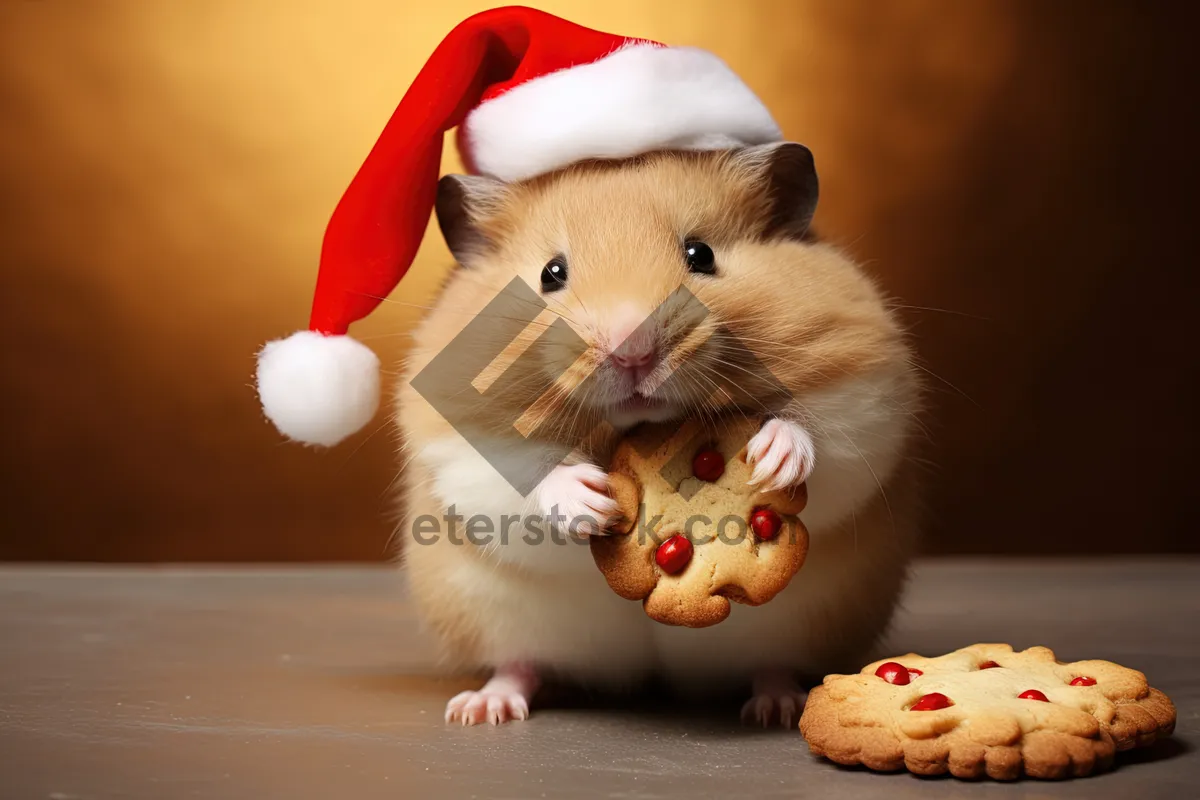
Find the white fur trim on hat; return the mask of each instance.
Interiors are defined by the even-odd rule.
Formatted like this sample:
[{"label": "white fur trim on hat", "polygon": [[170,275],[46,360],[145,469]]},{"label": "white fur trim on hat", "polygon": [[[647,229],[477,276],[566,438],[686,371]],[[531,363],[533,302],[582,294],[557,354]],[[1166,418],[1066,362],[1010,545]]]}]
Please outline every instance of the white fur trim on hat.
[{"label": "white fur trim on hat", "polygon": [[282,434],[296,441],[309,444],[332,446],[364,427],[373,417],[378,408],[380,395],[380,363],[378,357],[366,346],[345,335],[328,336],[312,331],[300,331],[286,338],[268,342],[258,354],[257,387],[265,414]]},{"label": "white fur trim on hat", "polygon": [[478,172],[505,181],[523,180],[589,158],[624,158],[660,149],[715,149],[780,141],[783,134],[766,107],[723,61],[710,52],[694,48],[641,45],[626,46],[595,62],[555,72],[520,84],[474,109],[464,121],[469,158]]}]

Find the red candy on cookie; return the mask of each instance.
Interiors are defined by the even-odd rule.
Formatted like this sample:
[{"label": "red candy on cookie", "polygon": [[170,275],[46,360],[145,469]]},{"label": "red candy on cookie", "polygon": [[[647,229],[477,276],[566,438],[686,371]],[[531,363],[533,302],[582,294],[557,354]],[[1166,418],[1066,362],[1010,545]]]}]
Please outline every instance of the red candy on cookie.
[{"label": "red candy on cookie", "polygon": [[1098,682],[1093,678],[1085,676],[1079,676],[1070,681],[1070,686],[1092,686]]},{"label": "red candy on cookie", "polygon": [[715,482],[723,475],[725,468],[724,458],[720,452],[710,449],[704,449],[695,455],[692,466],[693,474],[696,478],[708,482]]},{"label": "red candy on cookie", "polygon": [[910,677],[909,670],[902,665],[896,662],[886,662],[876,670],[875,675],[887,682],[894,685],[908,685],[910,682]]},{"label": "red candy on cookie", "polygon": [[674,575],[683,570],[691,560],[693,552],[693,546],[690,540],[680,533],[669,538],[658,547],[655,554],[655,561],[664,572]]},{"label": "red candy on cookie", "polygon": [[919,677],[923,675],[923,671],[915,668],[907,668],[911,678],[915,677]]},{"label": "red candy on cookie", "polygon": [[922,696],[914,705],[910,707],[909,711],[922,711],[939,710],[947,708],[954,704],[945,694],[934,692]]},{"label": "red candy on cookie", "polygon": [[982,663],[977,667],[981,670],[1001,667],[998,663],[989,660]]},{"label": "red candy on cookie", "polygon": [[760,508],[753,511],[750,521],[751,528],[758,539],[763,540],[771,540],[777,536],[782,527],[782,520],[776,512],[767,508]]},{"label": "red candy on cookie", "polygon": [[1045,702],[1049,702],[1049,701],[1045,694],[1040,691],[1035,689],[1030,689],[1018,695],[1019,699],[1035,700]]}]

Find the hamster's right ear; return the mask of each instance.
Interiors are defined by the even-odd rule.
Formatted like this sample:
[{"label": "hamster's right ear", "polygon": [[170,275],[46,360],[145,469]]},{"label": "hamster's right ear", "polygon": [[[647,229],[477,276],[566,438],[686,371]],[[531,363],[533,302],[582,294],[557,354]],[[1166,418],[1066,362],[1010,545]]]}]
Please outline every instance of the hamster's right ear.
[{"label": "hamster's right ear", "polygon": [[771,237],[779,236],[798,239],[805,238],[816,210],[819,193],[819,186],[813,155],[807,147],[793,142],[782,142],[744,148],[735,153],[735,163],[751,172],[755,180],[761,181],[769,194],[770,210],[764,235]]},{"label": "hamster's right ear", "polygon": [[507,186],[503,182],[483,176],[447,175],[439,180],[435,204],[435,210],[440,229],[451,252],[459,264],[466,264],[471,257],[485,251],[492,242],[486,227],[487,218],[497,209],[507,192]]}]

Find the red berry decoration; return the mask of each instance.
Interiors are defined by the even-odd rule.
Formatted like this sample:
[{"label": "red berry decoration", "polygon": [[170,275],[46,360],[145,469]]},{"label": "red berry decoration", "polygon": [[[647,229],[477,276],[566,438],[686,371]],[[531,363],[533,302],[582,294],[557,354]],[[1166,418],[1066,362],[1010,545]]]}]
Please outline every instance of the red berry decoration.
[{"label": "red berry decoration", "polygon": [[1000,667],[1000,665],[993,661],[986,661],[979,665],[980,670],[996,668]]},{"label": "red berry decoration", "polygon": [[923,671],[915,668],[907,668],[911,678],[912,677],[919,677],[923,675]]},{"label": "red berry decoration", "polygon": [[1070,681],[1070,686],[1094,686],[1097,682],[1094,678],[1085,676],[1079,676]]},{"label": "red berry decoration", "polygon": [[717,450],[705,449],[696,454],[692,463],[693,474],[696,478],[708,482],[715,482],[723,475],[725,467],[724,457]]},{"label": "red berry decoration", "polygon": [[896,662],[885,662],[875,671],[875,675],[881,678],[890,684],[897,685],[908,685],[910,682],[910,677],[909,670],[902,665]]},{"label": "red berry decoration", "polygon": [[776,512],[767,508],[760,508],[753,511],[750,522],[751,527],[756,537],[761,540],[770,540],[776,537],[782,528],[782,520]]},{"label": "red berry decoration", "polygon": [[947,708],[954,704],[945,694],[935,692],[924,695],[908,710],[913,711],[924,711],[939,710]]},{"label": "red berry decoration", "polygon": [[1035,700],[1045,702],[1049,702],[1049,701],[1045,694],[1038,690],[1032,689],[1024,692],[1018,695],[1019,699]]},{"label": "red berry decoration", "polygon": [[655,561],[664,572],[674,575],[683,570],[690,561],[693,553],[693,546],[689,539],[682,535],[678,534],[669,538],[659,546],[655,554]]}]

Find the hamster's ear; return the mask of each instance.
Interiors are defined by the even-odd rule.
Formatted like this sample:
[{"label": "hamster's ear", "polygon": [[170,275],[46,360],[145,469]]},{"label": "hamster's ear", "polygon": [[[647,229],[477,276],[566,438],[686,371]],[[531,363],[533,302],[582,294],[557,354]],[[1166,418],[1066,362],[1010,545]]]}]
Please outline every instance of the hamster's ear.
[{"label": "hamster's ear", "polygon": [[436,216],[444,238],[451,252],[459,264],[466,264],[471,257],[486,249],[490,243],[485,223],[506,195],[507,187],[503,182],[481,176],[447,175],[439,180],[435,204]]},{"label": "hamster's ear", "polygon": [[750,171],[756,180],[761,181],[770,199],[769,217],[764,236],[804,239],[817,207],[819,188],[813,155],[807,147],[793,142],[783,142],[743,148],[734,153],[735,163]]}]

